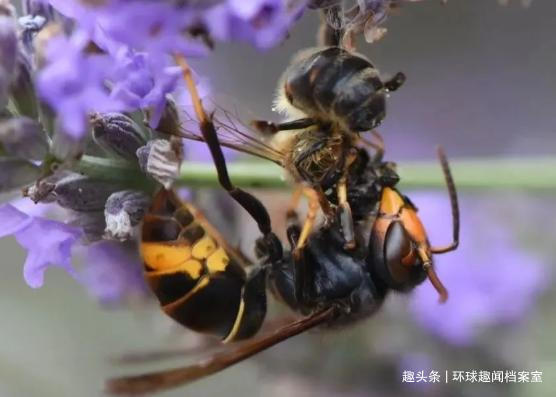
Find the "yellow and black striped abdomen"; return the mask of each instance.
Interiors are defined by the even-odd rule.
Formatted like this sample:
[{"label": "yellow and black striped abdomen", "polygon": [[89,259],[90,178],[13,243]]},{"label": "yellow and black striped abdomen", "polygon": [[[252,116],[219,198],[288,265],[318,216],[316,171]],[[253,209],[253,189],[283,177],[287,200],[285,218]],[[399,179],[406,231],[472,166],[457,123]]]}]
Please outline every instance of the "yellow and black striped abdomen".
[{"label": "yellow and black striped abdomen", "polygon": [[245,319],[245,304],[243,296],[247,279],[245,271],[233,254],[228,252],[213,228],[191,204],[181,202],[173,192],[162,189],[155,197],[149,211],[145,216],[142,231],[141,253],[144,261],[145,276],[151,288],[157,297],[163,310],[174,319],[183,325],[198,332],[217,335],[228,340],[235,339],[241,336],[241,326]]}]

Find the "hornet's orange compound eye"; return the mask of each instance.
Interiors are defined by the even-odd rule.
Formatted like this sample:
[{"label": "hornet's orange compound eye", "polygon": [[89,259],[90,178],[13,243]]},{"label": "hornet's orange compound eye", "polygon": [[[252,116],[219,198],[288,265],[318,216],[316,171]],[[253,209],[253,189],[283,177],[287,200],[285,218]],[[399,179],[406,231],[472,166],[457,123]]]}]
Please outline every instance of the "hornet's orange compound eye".
[{"label": "hornet's orange compound eye", "polygon": [[398,221],[394,221],[390,225],[386,234],[384,245],[384,253],[385,263],[393,280],[400,283],[404,283],[408,281],[410,277],[411,266],[415,264],[415,254],[412,242],[402,223]]}]

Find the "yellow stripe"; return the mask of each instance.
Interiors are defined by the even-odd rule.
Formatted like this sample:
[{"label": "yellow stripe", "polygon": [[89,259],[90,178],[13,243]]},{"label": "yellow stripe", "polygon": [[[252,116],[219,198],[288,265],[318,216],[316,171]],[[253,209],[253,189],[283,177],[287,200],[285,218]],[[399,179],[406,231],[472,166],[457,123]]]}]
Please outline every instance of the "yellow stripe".
[{"label": "yellow stripe", "polygon": [[[223,343],[227,343],[231,341],[236,335],[239,330],[243,316],[244,312],[244,303],[243,296],[242,297],[241,301],[240,299],[240,304],[232,330],[230,332],[222,342]],[[242,290],[242,295],[243,295],[243,291]]]},{"label": "yellow stripe", "polygon": [[140,244],[141,254],[146,264],[151,268],[155,270],[163,270],[177,267],[186,261],[191,258],[191,246],[187,245],[166,244],[159,242],[144,242]]},{"label": "yellow stripe", "polygon": [[190,259],[172,268],[167,268],[162,270],[152,271],[148,271],[145,273],[149,276],[154,276],[172,274],[181,272],[186,273],[193,279],[197,279],[201,276],[203,268],[202,263],[194,259]]},{"label": "yellow stripe", "polygon": [[206,262],[210,273],[223,272],[226,268],[230,260],[227,254],[223,248],[220,247],[208,257]]},{"label": "yellow stripe", "polygon": [[207,234],[193,245],[192,254],[194,258],[201,259],[205,259],[215,251],[217,247],[215,241]]}]

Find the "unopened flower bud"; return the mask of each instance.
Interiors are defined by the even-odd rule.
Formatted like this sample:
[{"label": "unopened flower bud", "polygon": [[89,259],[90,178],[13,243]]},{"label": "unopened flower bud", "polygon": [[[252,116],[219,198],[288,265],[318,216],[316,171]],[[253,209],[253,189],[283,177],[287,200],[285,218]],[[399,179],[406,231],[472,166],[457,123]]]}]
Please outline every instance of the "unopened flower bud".
[{"label": "unopened flower bud", "polygon": [[105,233],[105,237],[121,241],[132,239],[135,234],[135,228],[141,221],[150,202],[150,197],[144,193],[138,191],[126,190],[114,193],[107,199],[104,210],[106,226]]},{"label": "unopened flower bud", "polygon": [[167,189],[171,187],[173,183],[179,176],[182,157],[181,144],[180,140],[174,140],[170,141],[161,139],[157,139],[148,142],[146,145],[138,149],[137,155],[141,169],[150,176],[161,184]]},{"label": "unopened flower bud", "polygon": [[59,206],[81,212],[103,211],[105,206],[105,202],[110,195],[121,188],[119,185],[103,180],[77,175],[71,175],[59,181],[54,189]]},{"label": "unopened flower bud", "polygon": [[120,113],[112,113],[98,114],[91,116],[91,121],[93,128],[93,138],[98,145],[106,151],[123,158],[131,160],[137,160],[136,152],[140,147],[144,146],[146,142],[141,133],[138,125],[129,117]]},{"label": "unopened flower bud", "polygon": [[166,101],[162,115],[156,130],[169,135],[175,135],[177,131],[179,131],[181,123],[175,102],[169,97]]},{"label": "unopened flower bud", "polygon": [[59,160],[70,164],[74,161],[80,158],[84,151],[85,145],[85,140],[82,138],[75,138],[59,130],[57,130],[54,135],[51,147],[51,152],[54,157]]},{"label": "unopened flower bud", "polygon": [[7,192],[24,187],[34,182],[39,176],[41,171],[39,167],[23,159],[11,158],[0,158],[0,192]]},{"label": "unopened flower bud", "polygon": [[92,212],[74,212],[69,224],[80,228],[84,234],[83,238],[85,243],[92,243],[104,239],[105,220],[103,211],[94,211]]},{"label": "unopened flower bud", "polygon": [[18,42],[15,22],[13,18],[2,13],[2,5],[0,5],[0,108],[5,107],[7,103],[9,88],[15,76],[16,70],[16,60],[18,49]]},{"label": "unopened flower bud", "polygon": [[24,159],[33,160],[42,160],[48,151],[48,145],[45,134],[42,130],[41,125],[36,121],[26,117],[18,117],[0,121],[0,144],[4,152],[11,156],[19,157]]}]

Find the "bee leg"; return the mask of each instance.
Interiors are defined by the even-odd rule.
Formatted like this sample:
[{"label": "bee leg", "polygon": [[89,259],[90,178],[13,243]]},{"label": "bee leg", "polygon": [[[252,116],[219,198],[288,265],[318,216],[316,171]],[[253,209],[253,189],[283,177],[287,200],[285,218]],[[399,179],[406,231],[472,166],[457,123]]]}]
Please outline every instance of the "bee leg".
[{"label": "bee leg", "polygon": [[315,187],[314,189],[318,197],[319,203],[325,217],[324,227],[329,227],[334,223],[333,221],[336,214],[334,210],[331,206],[330,203],[322,189],[319,187]]},{"label": "bee leg", "polygon": [[293,283],[293,296],[295,300],[295,307],[303,306],[304,299],[303,292],[307,277],[307,268],[304,260],[303,249],[299,247],[298,242],[300,238],[301,232],[299,225],[291,225],[287,230],[287,234],[291,249],[293,261],[291,271],[291,275]]},{"label": "bee leg", "polygon": [[305,301],[303,293],[308,277],[308,270],[304,260],[304,251],[299,246],[300,237],[302,232],[297,214],[296,217],[288,219],[287,236],[292,254],[293,263],[288,264],[289,268],[287,280],[282,280],[281,287],[281,294],[292,308],[299,308],[303,306]]},{"label": "bee leg", "polygon": [[351,208],[347,199],[347,180],[345,176],[343,176],[338,183],[338,194],[339,218],[342,231],[344,239],[344,249],[348,250],[352,250],[356,247],[354,226]]},{"label": "bee leg", "polygon": [[[303,250],[297,258],[287,255],[279,261],[272,262],[269,280],[269,288],[274,295],[289,306],[292,310],[296,311],[302,308],[304,304],[304,298],[303,291],[308,279],[307,270],[304,261]],[[301,228],[297,212],[293,211],[287,216],[287,228],[286,233],[292,254],[296,249],[301,232]],[[259,239],[257,243],[259,249],[263,248]]]},{"label": "bee leg", "polygon": [[345,243],[344,244],[344,249],[348,250],[352,250],[356,248],[355,231],[351,208],[348,201],[347,192],[347,180],[350,166],[355,160],[357,155],[356,151],[353,151],[348,154],[342,176],[338,182],[337,186],[339,219]]},{"label": "bee leg", "polygon": [[203,137],[209,148],[216,168],[220,185],[228,192],[231,197],[247,211],[257,224],[267,243],[269,250],[269,261],[276,260],[282,257],[282,246],[277,236],[272,232],[270,216],[262,203],[253,195],[233,185],[229,176],[225,159],[217,135],[215,127],[211,119],[206,113],[204,109],[195,84],[192,77],[192,73],[184,57],[180,56],[175,56],[176,61],[182,69],[184,79],[188,88],[197,117],[200,123],[200,127]]},{"label": "bee leg", "polygon": [[250,126],[260,133],[264,135],[272,135],[280,131],[293,130],[297,130],[307,128],[315,124],[315,120],[311,118],[304,118],[295,120],[281,123],[277,124],[269,121],[263,120],[253,120],[250,122]]},{"label": "bee leg", "polygon": [[293,250],[293,256],[295,260],[299,260],[301,257],[303,249],[312,230],[316,219],[317,212],[320,207],[318,195],[314,189],[308,188],[303,188],[303,193],[308,199],[308,209],[306,217],[298,240],[296,246]]}]

